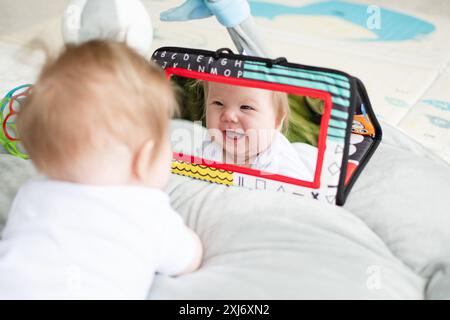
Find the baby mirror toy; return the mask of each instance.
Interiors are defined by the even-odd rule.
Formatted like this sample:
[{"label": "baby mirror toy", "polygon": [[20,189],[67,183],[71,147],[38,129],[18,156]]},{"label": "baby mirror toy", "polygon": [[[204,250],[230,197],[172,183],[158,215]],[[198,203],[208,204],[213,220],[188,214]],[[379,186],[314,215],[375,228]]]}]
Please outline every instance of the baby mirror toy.
[{"label": "baby mirror toy", "polygon": [[181,107],[181,118],[192,122],[192,129],[188,135],[182,128],[172,131],[173,163],[171,168],[174,173],[212,182],[249,188],[285,192],[326,202],[332,204],[343,205],[352,186],[381,140],[381,129],[375,116],[365,89],[360,80],[340,71],[291,63],[282,58],[276,60],[235,54],[229,49],[210,51],[172,47],[164,47],[154,52],[152,59],[164,69],[167,75],[175,85]]}]

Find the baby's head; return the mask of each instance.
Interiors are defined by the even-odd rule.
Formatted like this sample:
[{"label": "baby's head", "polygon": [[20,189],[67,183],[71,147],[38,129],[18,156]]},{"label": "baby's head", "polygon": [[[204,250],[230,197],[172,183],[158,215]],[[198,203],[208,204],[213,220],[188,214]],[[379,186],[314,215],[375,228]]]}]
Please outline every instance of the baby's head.
[{"label": "baby's head", "polygon": [[173,91],[162,70],[146,60],[124,44],[104,41],[92,41],[78,46],[67,46],[57,58],[47,62],[20,112],[17,120],[18,130],[23,144],[37,169],[52,179],[62,180],[78,183],[98,185],[116,185],[131,184],[162,188],[169,177],[171,155],[168,137],[169,120],[176,107]]},{"label": "baby's head", "polygon": [[267,149],[271,144],[276,133],[283,129],[287,129],[289,110],[288,98],[286,93],[262,89],[210,82],[204,82],[205,97],[206,125],[210,133],[218,143],[222,145],[227,157],[231,156],[233,163],[248,165],[261,152]]}]

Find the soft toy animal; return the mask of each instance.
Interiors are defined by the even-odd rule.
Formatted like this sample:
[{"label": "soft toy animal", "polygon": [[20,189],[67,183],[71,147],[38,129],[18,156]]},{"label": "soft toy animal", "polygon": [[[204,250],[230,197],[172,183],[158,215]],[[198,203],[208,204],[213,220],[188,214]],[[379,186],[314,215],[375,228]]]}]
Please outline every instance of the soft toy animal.
[{"label": "soft toy animal", "polygon": [[250,55],[268,57],[268,52],[263,46],[251,15],[249,3],[245,0],[187,0],[181,5],[161,13],[160,18],[163,21],[184,21],[194,19],[206,18],[214,15],[221,24],[226,27],[233,41],[239,52]]},{"label": "soft toy animal", "polygon": [[125,41],[131,47],[135,49],[144,56],[148,54],[150,49],[153,37],[153,31],[150,17],[146,9],[140,0],[71,0],[65,11],[62,21],[62,30],[63,38],[66,43],[80,43],[94,39],[111,39],[119,41]]}]

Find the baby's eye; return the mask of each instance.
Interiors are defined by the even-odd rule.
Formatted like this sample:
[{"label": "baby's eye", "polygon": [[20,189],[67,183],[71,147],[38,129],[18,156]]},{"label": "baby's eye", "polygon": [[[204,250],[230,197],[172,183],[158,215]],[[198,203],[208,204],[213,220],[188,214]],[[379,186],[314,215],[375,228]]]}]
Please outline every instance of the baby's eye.
[{"label": "baby's eye", "polygon": [[251,106],[247,105],[242,105],[240,108],[243,110],[255,110],[255,108]]},{"label": "baby's eye", "polygon": [[215,101],[212,102],[212,105],[221,106],[223,106],[223,103],[220,101],[215,100]]}]

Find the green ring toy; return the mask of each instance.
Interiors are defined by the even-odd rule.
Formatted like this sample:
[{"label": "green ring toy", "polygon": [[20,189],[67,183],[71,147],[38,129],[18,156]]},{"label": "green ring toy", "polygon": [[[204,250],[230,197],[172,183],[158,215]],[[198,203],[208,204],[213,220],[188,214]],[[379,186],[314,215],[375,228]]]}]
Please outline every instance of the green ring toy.
[{"label": "green ring toy", "polygon": [[[20,147],[20,143],[17,139],[12,140],[7,138],[9,137],[5,133],[4,127],[5,127],[4,121],[8,118],[8,112],[7,107],[15,96],[14,94],[18,91],[25,88],[29,88],[31,87],[30,83],[25,85],[21,85],[9,91],[5,96],[5,97],[0,100],[0,143],[7,152],[14,156],[24,159],[29,159],[29,156],[25,153],[21,151]],[[10,127],[15,129],[15,124],[11,122]],[[9,114],[13,112],[13,110],[9,110]]]}]

